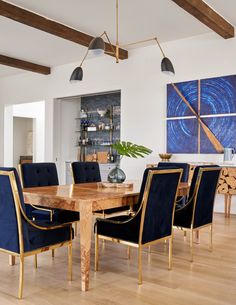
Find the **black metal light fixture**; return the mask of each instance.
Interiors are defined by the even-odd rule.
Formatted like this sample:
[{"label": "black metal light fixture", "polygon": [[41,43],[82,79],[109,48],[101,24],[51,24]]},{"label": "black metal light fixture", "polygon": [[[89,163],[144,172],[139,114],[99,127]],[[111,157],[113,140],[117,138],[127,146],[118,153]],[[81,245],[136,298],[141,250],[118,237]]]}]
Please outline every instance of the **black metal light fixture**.
[{"label": "black metal light fixture", "polygon": [[95,37],[91,42],[88,48],[89,53],[91,53],[96,56],[98,56],[102,54],[104,54],[105,46],[104,39],[103,41],[102,37]]},{"label": "black metal light fixture", "polygon": [[161,66],[161,71],[166,74],[172,76],[176,75],[175,74],[174,68],[171,61],[170,62],[169,58],[165,57],[162,59]]},{"label": "black metal light fixture", "polygon": [[99,36],[92,39],[90,43],[83,59],[79,67],[78,67],[73,71],[71,76],[70,78],[70,82],[81,81],[83,77],[83,74],[82,65],[89,53],[91,53],[96,56],[98,56],[104,53],[105,51],[105,43],[103,39],[104,35],[106,39],[110,46],[112,51],[110,52],[106,51],[107,54],[112,54],[116,59],[116,63],[119,63],[119,51],[120,47],[126,47],[132,45],[139,44],[145,42],[152,41],[156,41],[157,44],[163,56],[163,58],[161,62],[161,71],[166,74],[171,76],[175,75],[175,73],[173,65],[169,58],[166,57],[160,44],[157,38],[156,37],[140,41],[127,44],[123,46],[119,45],[118,34],[118,1],[120,0],[116,0],[116,44],[114,48],[113,45],[112,45],[108,35],[106,31],[105,31]]},{"label": "black metal light fixture", "polygon": [[75,68],[71,75],[70,80],[70,82],[73,82],[82,81],[83,77],[83,71],[81,66],[80,66],[76,68]]}]

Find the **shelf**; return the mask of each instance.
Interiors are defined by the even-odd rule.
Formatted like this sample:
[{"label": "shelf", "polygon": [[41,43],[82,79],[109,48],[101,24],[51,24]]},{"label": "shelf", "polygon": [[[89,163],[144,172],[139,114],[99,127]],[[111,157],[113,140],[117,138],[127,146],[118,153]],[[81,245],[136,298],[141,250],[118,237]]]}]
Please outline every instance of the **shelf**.
[{"label": "shelf", "polygon": [[74,131],[78,133],[79,132],[93,132],[91,133],[96,132],[120,132],[120,129],[115,129],[105,130],[107,129],[102,130],[96,129],[98,130],[76,130]]},{"label": "shelf", "polygon": [[113,145],[111,144],[77,144],[79,145],[75,145],[75,147],[110,147]]}]

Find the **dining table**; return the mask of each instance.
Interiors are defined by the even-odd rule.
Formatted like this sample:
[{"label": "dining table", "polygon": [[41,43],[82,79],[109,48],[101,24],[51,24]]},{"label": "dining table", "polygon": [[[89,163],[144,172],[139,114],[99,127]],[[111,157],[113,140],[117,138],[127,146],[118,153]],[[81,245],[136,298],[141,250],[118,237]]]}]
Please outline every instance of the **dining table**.
[{"label": "dining table", "polygon": [[[36,205],[43,207],[56,208],[72,211],[80,212],[80,228],[79,232],[80,236],[81,275],[81,290],[86,292],[89,288],[90,259],[93,223],[93,216],[94,212],[123,206],[131,206],[137,203],[141,184],[141,181],[130,181],[122,187],[104,187],[102,183],[88,183],[64,185],[28,188],[23,189],[23,192],[25,203]],[[189,187],[188,183],[179,183],[178,196],[183,196],[187,194]]]}]

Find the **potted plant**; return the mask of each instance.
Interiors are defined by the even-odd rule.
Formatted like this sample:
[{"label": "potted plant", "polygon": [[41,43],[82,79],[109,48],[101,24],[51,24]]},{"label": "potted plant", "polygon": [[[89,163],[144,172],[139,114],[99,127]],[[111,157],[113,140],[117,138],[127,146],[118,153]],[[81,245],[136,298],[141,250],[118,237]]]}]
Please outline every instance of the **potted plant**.
[{"label": "potted plant", "polygon": [[114,143],[113,142],[112,147],[115,151],[116,150],[117,154],[116,167],[111,170],[108,175],[108,181],[112,183],[121,183],[125,181],[126,177],[126,176],[122,169],[120,169],[120,161],[123,157],[124,156],[131,158],[133,158],[144,157],[152,152],[153,151],[144,146],[131,143],[131,142],[122,141],[118,141]]}]

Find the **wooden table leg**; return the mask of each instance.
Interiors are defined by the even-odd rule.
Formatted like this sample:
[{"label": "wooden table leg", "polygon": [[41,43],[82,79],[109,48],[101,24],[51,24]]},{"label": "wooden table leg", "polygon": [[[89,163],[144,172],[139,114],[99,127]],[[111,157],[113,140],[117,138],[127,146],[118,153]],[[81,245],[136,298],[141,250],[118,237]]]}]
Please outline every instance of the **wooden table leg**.
[{"label": "wooden table leg", "polygon": [[232,195],[230,193],[228,196],[228,204],[227,217],[230,218],[231,208]]},{"label": "wooden table leg", "polygon": [[90,257],[91,243],[92,221],[92,208],[90,204],[82,204],[80,210],[80,240],[81,262],[81,287],[82,291],[87,291],[89,288],[89,284],[90,262]]},{"label": "wooden table leg", "polygon": [[226,194],[224,196],[225,210],[225,217],[228,217],[228,196],[230,195]]}]

